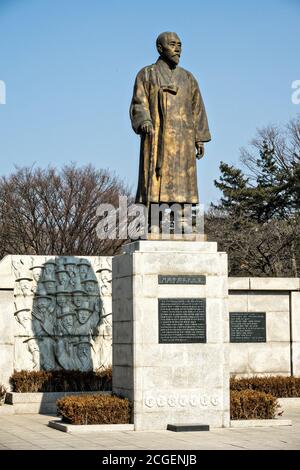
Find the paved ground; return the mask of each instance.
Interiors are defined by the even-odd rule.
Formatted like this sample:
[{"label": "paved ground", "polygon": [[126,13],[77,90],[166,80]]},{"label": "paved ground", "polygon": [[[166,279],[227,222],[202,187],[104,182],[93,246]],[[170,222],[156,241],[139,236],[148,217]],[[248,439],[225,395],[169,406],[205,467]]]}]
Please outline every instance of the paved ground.
[{"label": "paved ground", "polygon": [[270,428],[232,429],[215,429],[208,432],[198,432],[176,433],[168,431],[144,432],[115,432],[84,434],[78,434],[74,435],[55,430],[47,427],[47,423],[52,417],[44,415],[22,415],[0,416],[0,450],[42,450],[75,450],[123,450],[128,449],[157,450],[162,449],[179,450],[183,449],[230,450],[259,449],[280,450],[300,450],[300,411],[291,409],[285,414],[284,418],[293,420],[293,425]]}]

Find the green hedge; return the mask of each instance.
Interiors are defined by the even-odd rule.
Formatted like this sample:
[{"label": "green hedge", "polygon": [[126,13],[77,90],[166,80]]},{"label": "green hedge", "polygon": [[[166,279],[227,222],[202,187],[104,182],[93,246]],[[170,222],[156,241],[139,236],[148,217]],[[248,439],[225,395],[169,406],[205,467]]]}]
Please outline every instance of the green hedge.
[{"label": "green hedge", "polygon": [[256,376],[248,378],[231,378],[230,383],[230,389],[233,391],[251,390],[263,392],[268,393],[274,396],[279,398],[288,397],[300,397],[300,377],[280,376],[273,376],[259,377]]},{"label": "green hedge", "polygon": [[277,399],[270,394],[262,392],[250,390],[234,391],[236,390],[230,392],[230,420],[257,419],[271,419],[275,418],[276,412],[279,407]]},{"label": "green hedge", "polygon": [[11,377],[10,382],[13,392],[25,393],[32,392],[66,392],[111,390],[112,384],[112,368],[108,368],[100,371],[95,371],[84,372],[77,370],[64,370],[42,371],[28,371],[24,370],[20,371],[15,371]]},{"label": "green hedge", "polygon": [[94,424],[126,424],[130,422],[131,405],[128,399],[107,395],[83,395],[79,396],[68,396],[58,400],[57,403],[57,412],[58,416],[62,416],[63,421],[68,423],[77,425]]}]

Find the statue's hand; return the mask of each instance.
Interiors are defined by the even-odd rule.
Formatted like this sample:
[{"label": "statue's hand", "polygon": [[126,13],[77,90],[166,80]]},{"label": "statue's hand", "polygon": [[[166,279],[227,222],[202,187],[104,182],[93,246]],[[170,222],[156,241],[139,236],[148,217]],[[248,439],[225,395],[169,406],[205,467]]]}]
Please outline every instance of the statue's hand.
[{"label": "statue's hand", "polygon": [[204,143],[202,142],[196,142],[196,147],[197,151],[196,158],[199,159],[203,158],[204,156]]},{"label": "statue's hand", "polygon": [[151,122],[149,121],[144,122],[141,126],[141,133],[144,134],[148,134],[148,135],[153,133],[153,126]]}]

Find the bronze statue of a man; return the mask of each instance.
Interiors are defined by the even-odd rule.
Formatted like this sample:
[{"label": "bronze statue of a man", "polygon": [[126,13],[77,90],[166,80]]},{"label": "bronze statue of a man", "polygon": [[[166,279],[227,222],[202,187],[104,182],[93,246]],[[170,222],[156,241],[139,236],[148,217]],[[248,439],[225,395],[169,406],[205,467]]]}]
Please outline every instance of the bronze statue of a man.
[{"label": "bronze statue of a man", "polygon": [[156,43],[157,49],[160,56],[155,64],[143,68],[137,75],[130,110],[131,123],[135,132],[141,135],[141,141],[139,179],[136,201],[148,205],[155,203],[198,203],[198,194],[196,168],[196,148],[198,159],[204,155],[204,143],[211,140],[205,109],[197,82],[191,73],[178,66],[181,53],[181,41],[175,32],[164,32],[158,36]]}]

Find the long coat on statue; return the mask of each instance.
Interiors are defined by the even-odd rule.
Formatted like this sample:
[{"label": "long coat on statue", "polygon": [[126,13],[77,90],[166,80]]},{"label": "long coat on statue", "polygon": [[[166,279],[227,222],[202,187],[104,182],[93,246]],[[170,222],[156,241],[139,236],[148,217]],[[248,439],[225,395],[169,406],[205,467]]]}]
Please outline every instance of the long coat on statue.
[{"label": "long coat on statue", "polygon": [[141,125],[147,121],[151,121],[155,132],[150,135],[141,135],[141,143],[139,173],[139,180],[136,201],[147,205],[161,202],[198,203],[198,194],[196,168],[195,142],[207,142],[211,140],[205,109],[197,82],[191,73],[180,67],[172,69],[160,58],[156,63],[142,69],[137,75],[130,110],[130,115],[133,129],[136,133],[141,134]]}]

